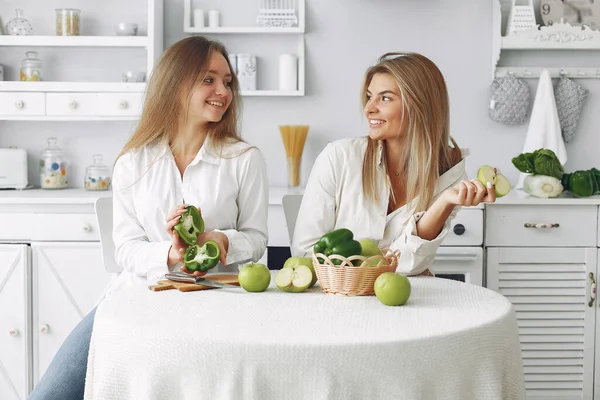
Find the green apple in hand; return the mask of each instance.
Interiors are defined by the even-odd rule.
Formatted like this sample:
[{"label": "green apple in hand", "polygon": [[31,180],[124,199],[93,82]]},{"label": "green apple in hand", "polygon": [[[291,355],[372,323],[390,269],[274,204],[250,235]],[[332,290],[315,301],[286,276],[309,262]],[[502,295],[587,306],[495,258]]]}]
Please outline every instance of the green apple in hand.
[{"label": "green apple in hand", "polygon": [[274,280],[277,287],[284,292],[299,293],[305,291],[310,285],[313,278],[312,271],[305,265],[298,265],[296,266],[283,268],[276,273]]},{"label": "green apple in hand", "polygon": [[377,277],[374,283],[374,289],[376,297],[385,305],[394,306],[404,305],[410,297],[411,291],[411,284],[406,276],[392,272],[385,272]]},{"label": "green apple in hand", "polygon": [[313,277],[311,281],[310,287],[314,286],[317,281],[317,277],[316,273],[314,269],[312,258],[306,257],[291,257],[286,260],[282,268],[287,268],[294,267],[300,265],[305,265],[311,270]]},{"label": "green apple in hand", "polygon": [[238,279],[241,287],[250,292],[262,292],[266,290],[270,284],[271,276],[270,272],[266,265],[262,264],[247,264],[239,270]]},{"label": "green apple in hand", "polygon": [[478,171],[477,176],[478,180],[485,186],[487,185],[487,182],[491,182],[495,187],[495,194],[497,198],[502,197],[509,193],[511,189],[510,184],[507,178],[496,169],[488,165],[483,165]]}]

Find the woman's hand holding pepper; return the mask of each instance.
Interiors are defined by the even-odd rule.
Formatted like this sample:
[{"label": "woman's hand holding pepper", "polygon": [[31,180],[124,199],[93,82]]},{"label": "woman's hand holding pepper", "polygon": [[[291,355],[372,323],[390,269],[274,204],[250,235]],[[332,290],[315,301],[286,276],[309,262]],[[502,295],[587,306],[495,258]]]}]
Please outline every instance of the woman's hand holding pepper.
[{"label": "woman's hand holding pepper", "polygon": [[181,216],[186,210],[187,204],[182,204],[170,210],[166,218],[166,229],[171,237],[172,244],[169,252],[167,265],[171,267],[176,264],[183,261],[183,255],[188,245],[184,242],[174,230],[174,226],[179,222]]},{"label": "woman's hand holding pepper", "polygon": [[[224,233],[217,231],[212,231],[206,232],[198,236],[198,245],[201,245],[207,241],[211,240],[217,243],[219,247],[220,253],[220,262],[224,265],[226,265],[226,257],[229,243],[228,238]],[[206,274],[206,272],[202,273],[202,272],[197,271],[192,274],[195,276],[201,276]],[[183,266],[179,269],[186,273],[193,273]]]}]

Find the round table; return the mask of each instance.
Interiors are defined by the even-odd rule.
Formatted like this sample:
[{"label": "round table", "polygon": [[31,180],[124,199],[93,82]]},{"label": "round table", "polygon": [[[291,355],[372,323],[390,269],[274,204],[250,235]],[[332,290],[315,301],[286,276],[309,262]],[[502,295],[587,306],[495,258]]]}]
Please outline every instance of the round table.
[{"label": "round table", "polygon": [[488,289],[455,281],[426,277],[413,277],[411,297],[405,306],[389,307],[382,304],[374,296],[352,297],[325,295],[318,286],[300,294],[283,293],[273,285],[264,293],[248,293],[239,288],[183,292],[173,290],[154,292],[140,286],[128,288],[107,297],[97,308],[89,356],[84,399],[260,399],[371,399],[478,399],[524,399],[524,380],[516,318],[512,305],[502,296]]}]

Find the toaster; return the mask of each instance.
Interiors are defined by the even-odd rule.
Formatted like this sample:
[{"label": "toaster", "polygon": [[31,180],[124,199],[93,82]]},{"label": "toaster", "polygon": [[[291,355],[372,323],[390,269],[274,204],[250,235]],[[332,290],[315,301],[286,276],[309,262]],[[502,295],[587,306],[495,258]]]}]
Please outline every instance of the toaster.
[{"label": "toaster", "polygon": [[27,154],[25,149],[13,148],[0,148],[0,189],[24,189],[28,186]]}]

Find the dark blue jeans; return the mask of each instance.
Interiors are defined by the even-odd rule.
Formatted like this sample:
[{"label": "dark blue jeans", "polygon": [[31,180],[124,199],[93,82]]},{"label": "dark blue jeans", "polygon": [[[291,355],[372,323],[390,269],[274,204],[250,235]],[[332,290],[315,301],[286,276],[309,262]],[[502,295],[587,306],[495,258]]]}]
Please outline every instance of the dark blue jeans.
[{"label": "dark blue jeans", "polygon": [[83,399],[87,365],[87,361],[96,307],[73,329],[60,348],[43,376],[30,395],[29,400],[76,400]]}]

